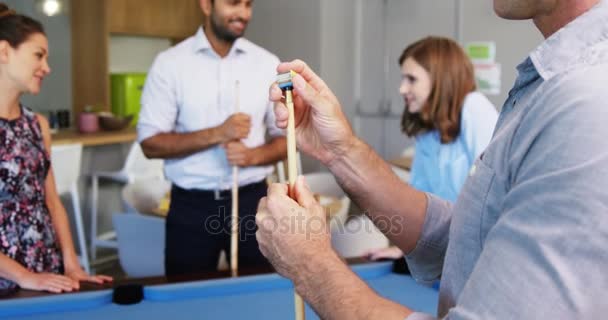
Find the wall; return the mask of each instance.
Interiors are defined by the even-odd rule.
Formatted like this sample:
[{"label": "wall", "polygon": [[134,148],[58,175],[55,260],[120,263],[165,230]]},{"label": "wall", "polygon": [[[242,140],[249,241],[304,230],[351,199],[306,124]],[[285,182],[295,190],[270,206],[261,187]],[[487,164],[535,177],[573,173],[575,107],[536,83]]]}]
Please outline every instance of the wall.
[{"label": "wall", "polygon": [[133,72],[147,72],[151,66],[157,54],[164,50],[169,48],[172,44],[169,39],[148,37],[128,36],[111,35],[110,39],[109,48],[109,67],[110,73]]},{"label": "wall", "polygon": [[[266,0],[255,2],[252,20],[247,31],[246,37],[274,53],[283,61],[290,61],[297,58],[306,62],[332,89],[342,103],[346,113],[350,118],[354,113],[354,106],[353,93],[355,66],[354,53],[354,31],[355,25],[353,0],[334,0],[330,1],[316,0],[299,1],[293,0]],[[322,169],[320,164],[312,158],[302,155],[303,172],[317,171]]]},{"label": "wall", "polygon": [[355,87],[356,111],[353,119],[356,132],[382,156],[387,159],[398,157],[406,147],[413,144],[413,140],[405,136],[400,130],[400,119],[404,106],[403,99],[397,91],[401,79],[398,58],[405,47],[411,43],[427,35],[439,35],[455,38],[456,20],[456,0],[356,0],[358,14],[357,19],[360,26],[356,36],[360,39],[355,49],[356,54],[361,55],[357,63],[360,67],[359,84]]},{"label": "wall", "polygon": [[462,0],[462,27],[463,43],[474,41],[496,41],[496,60],[502,64],[501,93],[496,96],[489,96],[490,100],[500,109],[508,94],[508,91],[514,83],[517,74],[515,67],[524,60],[529,53],[539,44],[543,41],[543,37],[530,20],[526,21],[519,21],[507,20],[500,18],[494,13],[491,1],[483,0]]},{"label": "wall", "polygon": [[[323,60],[320,38],[323,30],[328,30],[323,26],[323,22],[321,6],[330,1],[312,0],[303,1],[285,0],[265,0],[254,2],[252,19],[248,27],[245,37],[277,55],[281,61],[290,61],[297,58],[305,61],[314,71],[319,72]],[[304,172],[317,171],[320,167],[315,159],[302,155],[302,168]]]},{"label": "wall", "polygon": [[318,70],[320,63],[320,50],[318,41],[321,30],[320,25],[320,0],[308,0],[304,1],[290,0],[266,0],[254,2],[252,19],[248,27],[245,37],[275,54],[284,62],[298,58],[305,60],[313,69]]}]

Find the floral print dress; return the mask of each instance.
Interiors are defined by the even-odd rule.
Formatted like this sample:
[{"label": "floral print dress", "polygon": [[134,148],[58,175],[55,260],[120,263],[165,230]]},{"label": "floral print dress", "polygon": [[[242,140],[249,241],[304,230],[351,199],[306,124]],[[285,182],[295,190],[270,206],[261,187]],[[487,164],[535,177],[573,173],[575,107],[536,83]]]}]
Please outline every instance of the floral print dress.
[{"label": "floral print dress", "polygon": [[[31,271],[40,272],[63,273],[63,266],[61,252],[57,242],[55,233],[50,214],[45,201],[45,181],[50,165],[49,156],[45,149],[40,126],[35,114],[31,110],[21,107],[21,117],[12,120],[0,119],[0,252],[19,263]],[[15,283],[0,277],[0,289],[9,289],[17,287]]]}]

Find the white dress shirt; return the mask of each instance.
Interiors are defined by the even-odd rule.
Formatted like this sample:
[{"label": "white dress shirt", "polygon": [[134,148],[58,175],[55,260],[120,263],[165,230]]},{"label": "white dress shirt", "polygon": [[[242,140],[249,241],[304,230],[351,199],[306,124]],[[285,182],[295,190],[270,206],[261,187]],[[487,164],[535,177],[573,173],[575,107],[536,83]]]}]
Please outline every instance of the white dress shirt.
[{"label": "white dress shirt", "polygon": [[[243,38],[237,39],[226,57],[222,58],[213,50],[201,27],[196,34],[157,56],[147,76],[141,100],[142,106],[137,127],[139,142],[160,133],[185,133],[219,126],[236,111],[236,95],[235,82],[239,81],[240,102],[239,111],[251,115],[252,125],[249,136],[241,141],[248,147],[252,148],[264,145],[267,130],[271,137],[284,135],[283,131],[275,127],[273,107],[268,98],[268,91],[272,82],[276,80],[276,68],[280,60],[273,54]],[[223,148],[218,145],[185,157],[165,160],[165,175],[175,184],[186,189],[224,190],[232,188],[232,170]],[[238,178],[240,186],[260,181],[273,171],[273,166],[241,167]]]}]

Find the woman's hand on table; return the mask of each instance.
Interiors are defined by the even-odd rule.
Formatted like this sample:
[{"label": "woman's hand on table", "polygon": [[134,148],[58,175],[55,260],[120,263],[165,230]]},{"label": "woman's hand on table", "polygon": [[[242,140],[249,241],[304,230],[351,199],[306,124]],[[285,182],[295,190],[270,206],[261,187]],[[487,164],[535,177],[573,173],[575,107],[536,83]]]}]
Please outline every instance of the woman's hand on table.
[{"label": "woman's hand on table", "polygon": [[[74,281],[78,282],[82,281],[100,284],[113,281],[112,277],[104,275],[90,275],[83,270],[79,265],[74,266],[76,267],[70,268],[66,267],[65,271],[65,275]],[[79,285],[78,285],[76,289],[79,289]]]},{"label": "woman's hand on table", "polygon": [[[103,275],[90,275],[82,269],[80,265],[77,257],[74,253],[74,255],[67,254],[64,259],[65,276],[77,282],[83,281],[88,282],[100,284],[113,281],[112,277],[107,276]],[[76,288],[79,289],[79,284]]]},{"label": "woman's hand on table", "polygon": [[388,259],[395,260],[403,257],[404,253],[396,246],[393,246],[385,248],[371,249],[364,253],[363,256],[370,260],[375,261],[383,259]]},{"label": "woman's hand on table", "polygon": [[50,273],[38,273],[27,271],[17,283],[21,288],[40,291],[47,291],[55,293],[68,292],[78,290],[79,286],[78,282],[67,276]]}]

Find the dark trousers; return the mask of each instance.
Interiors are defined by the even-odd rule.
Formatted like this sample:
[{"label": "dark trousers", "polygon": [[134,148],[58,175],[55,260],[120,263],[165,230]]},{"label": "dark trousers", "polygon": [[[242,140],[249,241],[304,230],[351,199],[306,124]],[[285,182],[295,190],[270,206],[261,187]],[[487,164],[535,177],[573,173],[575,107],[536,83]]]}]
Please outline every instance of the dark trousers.
[{"label": "dark trousers", "polygon": [[[230,190],[223,191],[219,194],[220,200],[213,191],[199,190],[187,190],[173,185],[171,192],[171,198],[170,207],[166,222],[165,255],[165,269],[166,275],[173,275],[213,271],[217,270],[218,257],[221,250],[225,250],[228,260],[230,260],[231,222],[232,202]],[[267,267],[269,263],[260,252],[255,235],[256,230],[255,217],[259,200],[267,194],[267,184],[263,181],[239,188],[239,239],[238,268],[257,267]]]}]

